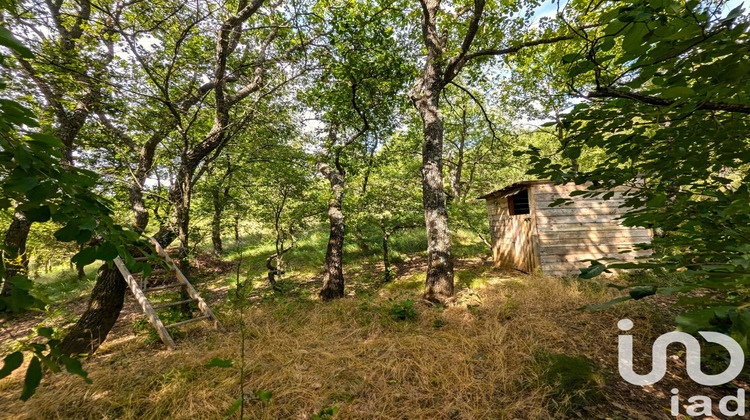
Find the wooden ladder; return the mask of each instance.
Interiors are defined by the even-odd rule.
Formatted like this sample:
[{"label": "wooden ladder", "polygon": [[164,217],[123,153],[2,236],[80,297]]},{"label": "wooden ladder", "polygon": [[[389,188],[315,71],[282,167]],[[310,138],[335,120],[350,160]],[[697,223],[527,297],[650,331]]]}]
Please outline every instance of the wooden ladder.
[{"label": "wooden ladder", "polygon": [[[145,276],[141,276],[140,283],[127,268],[124,262],[119,256],[113,261],[127,283],[149,321],[155,328],[161,339],[171,351],[177,348],[167,329],[178,327],[193,322],[204,320],[211,320],[216,328],[223,331],[224,329],[208,305],[201,297],[160,244],[155,239],[150,238],[151,243],[160,259],[174,276],[176,281],[168,284],[148,288],[148,280]],[[203,315],[173,324],[166,325],[162,322],[157,313],[157,309],[191,303],[195,302]],[[186,291],[191,299],[153,305],[144,293],[168,290],[181,289]],[[148,261],[149,257],[137,257],[135,261]]]}]

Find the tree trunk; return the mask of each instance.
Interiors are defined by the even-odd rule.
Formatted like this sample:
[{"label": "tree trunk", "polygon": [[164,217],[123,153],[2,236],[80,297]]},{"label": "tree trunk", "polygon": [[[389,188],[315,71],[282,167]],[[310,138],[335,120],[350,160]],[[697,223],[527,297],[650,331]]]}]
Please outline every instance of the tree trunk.
[{"label": "tree trunk", "polygon": [[23,212],[16,211],[9,227],[5,235],[2,256],[5,266],[4,281],[0,292],[0,296],[7,297],[11,295],[13,286],[8,280],[17,275],[26,273],[28,266],[28,257],[26,253],[26,244],[31,225]]},{"label": "tree trunk", "polygon": [[61,342],[59,347],[62,353],[66,355],[93,354],[104,341],[118,318],[123,305],[127,285],[119,271],[112,265],[103,264],[100,268],[97,275],[97,281],[91,294],[87,309],[79,320]]},{"label": "tree trunk", "polygon": [[[445,40],[439,33],[437,27],[440,0],[420,0],[422,11],[421,25],[423,41],[427,51],[427,57],[422,73],[409,93],[410,99],[419,113],[423,123],[422,174],[423,202],[428,243],[427,248],[427,271],[424,298],[434,302],[441,302],[452,296],[454,278],[449,225],[445,204],[445,195],[442,176],[442,160],[444,133],[443,118],[439,110],[439,97],[446,83],[453,79],[460,70],[459,61],[451,61],[446,70],[442,67],[446,62],[444,55]],[[470,45],[471,40],[466,38],[463,46]]]},{"label": "tree trunk", "polygon": [[[115,265],[106,263],[101,265],[97,273],[96,282],[86,309],[79,320],[71,329],[61,342],[60,347],[62,354],[70,355],[85,354],[93,354],[104,341],[117,320],[123,305],[125,294],[127,290],[127,284]],[[162,228],[154,237],[166,248],[175,238],[175,233],[167,228]]]},{"label": "tree trunk", "polygon": [[[179,267],[185,277],[190,279],[189,240],[189,226],[190,220],[189,216],[191,199],[193,171],[183,165],[179,170],[177,179],[180,189],[179,196],[173,196],[178,199],[174,200],[177,231],[177,237],[180,243],[179,256]],[[179,307],[183,315],[189,315],[190,311],[189,304],[184,304]],[[190,298],[186,291],[181,289],[181,300],[186,300]]]},{"label": "tree trunk", "polygon": [[345,229],[345,224],[342,206],[344,194],[344,175],[339,171],[325,164],[320,165],[321,172],[328,178],[331,186],[332,195],[329,201],[329,208],[328,212],[330,228],[329,238],[325,260],[325,270],[323,286],[320,292],[320,297],[324,300],[330,300],[336,298],[344,297],[344,286],[345,282],[343,274],[343,264],[342,260]]},{"label": "tree trunk", "polygon": [[[84,280],[85,278],[85,267],[80,265],[78,265],[77,268],[77,279],[79,282]],[[79,248],[79,251],[83,250],[84,246],[82,244]]]},{"label": "tree trunk", "polygon": [[149,222],[149,214],[143,198],[143,182],[131,182],[129,189],[129,199],[134,216],[134,221],[133,225],[135,230],[140,233],[146,228]]},{"label": "tree trunk", "polygon": [[213,206],[214,211],[211,225],[212,229],[212,236],[213,252],[216,257],[220,256],[223,252],[223,247],[221,235],[221,220],[224,204],[222,201],[218,190],[216,190],[211,192],[212,196]]},{"label": "tree trunk", "polygon": [[[295,243],[293,243],[286,248],[282,248],[272,255],[266,259],[266,266],[268,270],[267,277],[272,288],[276,292],[281,292],[279,285],[276,280],[276,275],[281,276],[286,273],[283,268],[283,255],[292,249]],[[273,266],[273,261],[276,261],[276,267]]]},{"label": "tree trunk", "polygon": [[384,282],[390,282],[391,280],[390,258],[389,255],[389,238],[391,233],[383,226],[381,226],[383,234],[382,243],[383,259],[384,267]]},{"label": "tree trunk", "polygon": [[443,185],[442,170],[443,136],[443,119],[438,107],[439,89],[436,82],[415,103],[423,121],[424,142],[422,152],[423,156],[422,173],[423,203],[428,244],[427,249],[427,275],[424,295],[425,299],[435,302],[442,302],[453,295],[454,277],[450,235]]},{"label": "tree trunk", "polygon": [[462,123],[458,147],[456,165],[451,178],[451,191],[453,198],[457,202],[463,202],[464,200],[462,184],[462,177],[464,162],[464,152],[467,134],[466,110],[464,107],[462,114]]}]

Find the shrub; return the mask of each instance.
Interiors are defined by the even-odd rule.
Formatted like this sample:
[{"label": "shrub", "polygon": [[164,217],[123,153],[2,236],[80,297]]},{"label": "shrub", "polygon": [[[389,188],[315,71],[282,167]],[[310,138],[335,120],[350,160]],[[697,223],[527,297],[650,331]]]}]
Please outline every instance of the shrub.
[{"label": "shrub", "polygon": [[414,320],[418,317],[419,313],[414,307],[414,301],[410,299],[394,302],[384,307],[388,316],[394,320],[399,321],[410,321]]}]

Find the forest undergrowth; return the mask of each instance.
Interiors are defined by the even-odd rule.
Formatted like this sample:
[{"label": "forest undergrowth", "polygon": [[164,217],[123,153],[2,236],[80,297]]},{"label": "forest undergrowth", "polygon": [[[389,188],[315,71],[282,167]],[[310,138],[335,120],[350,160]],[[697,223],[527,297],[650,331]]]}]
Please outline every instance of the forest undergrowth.
[{"label": "forest undergrowth", "polygon": [[[176,336],[179,352],[167,351],[143,318],[130,295],[117,326],[100,350],[83,364],[93,383],[63,373],[43,382],[35,396],[24,404],[17,397],[23,370],[0,382],[3,418],[107,418],[222,418],[239,398],[241,327],[245,335],[244,417],[264,419],[297,418],[470,419],[493,418],[668,418],[668,380],[659,388],[623,387],[617,379],[617,319],[631,317],[640,336],[655,337],[671,328],[672,314],[665,301],[633,302],[596,313],[579,310],[582,306],[611,300],[618,292],[604,285],[613,279],[595,280],[561,279],[494,268],[485,257],[467,257],[481,247],[468,233],[457,233],[457,296],[446,306],[434,306],[421,300],[425,258],[410,248],[422,248],[423,236],[407,230],[394,239],[395,280],[383,285],[375,252],[363,252],[352,245],[346,262],[347,298],[323,304],[317,301],[316,258],[306,248],[319,249],[325,235],[313,234],[289,254],[283,293],[274,293],[263,281],[262,262],[269,246],[231,248],[223,261],[204,254],[195,259],[198,286],[228,330],[220,333],[206,324],[194,324]],[[68,287],[48,280],[40,287],[72,297],[58,312],[74,313],[82,298]],[[241,260],[240,278],[247,286],[244,300],[235,298],[235,267]],[[2,345],[13,347],[7,336]],[[65,322],[65,316],[47,322]]]}]

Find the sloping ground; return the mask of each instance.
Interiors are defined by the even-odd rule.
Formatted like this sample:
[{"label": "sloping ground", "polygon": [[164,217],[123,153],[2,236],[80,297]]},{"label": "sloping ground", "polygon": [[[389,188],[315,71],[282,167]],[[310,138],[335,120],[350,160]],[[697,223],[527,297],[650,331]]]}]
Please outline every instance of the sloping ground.
[{"label": "sloping ground", "polygon": [[[120,418],[221,419],[240,394],[241,344],[244,336],[244,417],[254,419],[305,419],[335,407],[335,418],[423,419],[669,418],[669,390],[676,385],[683,395],[708,394],[681,380],[686,374],[674,371],[661,387],[641,388],[628,385],[617,374],[617,320],[627,316],[635,321],[634,335],[652,338],[672,328],[666,302],[632,303],[597,313],[575,310],[582,305],[608,300],[615,295],[595,282],[582,283],[491,269],[486,263],[476,260],[459,263],[457,282],[461,288],[456,302],[445,308],[430,307],[418,300],[423,278],[421,260],[405,263],[396,282],[381,288],[353,286],[357,295],[323,305],[306,291],[282,299],[263,292],[245,300],[242,318],[238,301],[224,298],[215,309],[229,330],[222,334],[203,325],[193,325],[178,343],[178,351],[166,351],[146,333],[132,334],[121,326],[96,355],[84,364],[94,384],[87,385],[79,378],[63,374],[46,377],[33,399],[24,404],[17,399],[23,375],[18,372],[0,383],[2,418],[25,419]],[[213,358],[232,359],[235,365],[227,368],[206,366]],[[650,355],[650,346],[644,339],[635,353]],[[218,279],[214,296],[227,296],[226,285],[220,290]],[[636,366],[651,366],[648,357]]]}]

